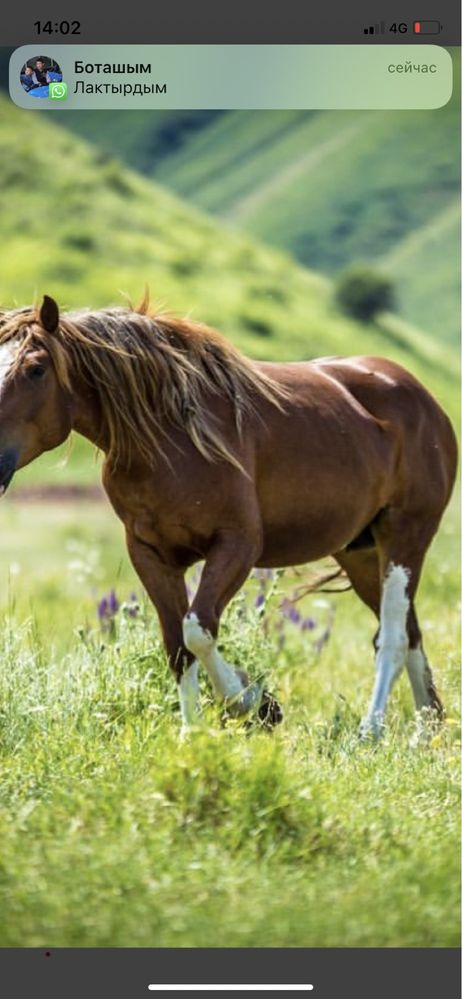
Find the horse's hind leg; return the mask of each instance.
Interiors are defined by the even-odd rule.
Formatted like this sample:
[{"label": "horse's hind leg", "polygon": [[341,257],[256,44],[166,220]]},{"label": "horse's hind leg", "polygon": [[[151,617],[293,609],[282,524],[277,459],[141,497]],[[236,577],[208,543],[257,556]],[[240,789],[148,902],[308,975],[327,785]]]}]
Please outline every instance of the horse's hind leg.
[{"label": "horse's hind leg", "polygon": [[348,549],[334,555],[337,561],[347,574],[353,588],[356,593],[360,598],[372,611],[379,619],[381,593],[379,563],[377,551],[374,545],[362,548]]},{"label": "horse's hind leg", "polygon": [[406,665],[417,711],[427,708],[435,711],[439,718],[444,717],[444,707],[434,684],[431,670],[423,647],[421,633],[414,606],[411,604],[408,620],[409,647]]},{"label": "horse's hind leg", "polygon": [[[368,712],[362,724],[362,733],[379,735],[382,729],[389,694],[404,665],[415,667],[415,660],[409,660],[409,651],[416,648],[418,629],[413,603],[425,555],[439,521],[434,517],[412,514],[389,507],[374,525],[373,532],[376,543],[380,569],[381,588],[380,611],[380,625],[377,645],[376,668],[376,678],[372,697]],[[421,691],[419,686],[419,707],[421,698]],[[413,683],[414,697],[417,689]],[[415,684],[415,668],[412,676]]]},{"label": "horse's hind leg", "polygon": [[[381,588],[379,558],[376,547],[372,544],[363,547],[347,549],[335,555],[336,560],[346,573],[353,589],[361,600],[374,614],[379,621],[380,617]],[[373,640],[374,652],[377,653],[379,632],[377,629]]]},{"label": "horse's hind leg", "polygon": [[224,660],[217,647],[217,639],[220,616],[233,595],[240,589],[256,561],[257,551],[248,539],[230,532],[219,537],[207,557],[198,590],[183,623],[184,642],[189,651],[203,664],[209,677],[216,698],[224,703],[231,714],[240,715],[257,708],[259,715],[267,724],[277,724],[282,718],[282,713],[275,700],[263,692],[259,684],[250,684],[245,671],[236,669]]},{"label": "horse's hind leg", "polygon": [[[375,545],[362,548],[351,549],[336,555],[337,560],[347,573],[353,588],[360,598],[373,612],[379,620],[379,628],[374,637],[374,645],[376,664],[376,680],[373,697],[368,714],[361,724],[361,734],[366,735],[370,730],[375,736],[380,734],[387,700],[393,685],[400,673],[402,666],[400,660],[403,656],[406,639],[406,608],[399,599],[399,580],[395,575],[386,578],[382,588],[379,554]],[[386,641],[387,649],[383,648]]]},{"label": "horse's hind leg", "polygon": [[[443,713],[443,706],[434,685],[430,668],[422,644],[422,638],[413,601],[411,601],[406,623],[406,628],[409,646],[406,661],[407,670],[414,698],[416,709],[429,708],[435,710],[440,718]],[[337,561],[346,572],[354,590],[359,597],[373,612],[380,622],[381,589],[380,568],[378,550],[374,545],[362,548],[348,549],[336,555]],[[380,632],[380,628],[374,638],[374,647],[377,655],[378,651]],[[390,678],[392,683],[397,679],[397,673]]]}]

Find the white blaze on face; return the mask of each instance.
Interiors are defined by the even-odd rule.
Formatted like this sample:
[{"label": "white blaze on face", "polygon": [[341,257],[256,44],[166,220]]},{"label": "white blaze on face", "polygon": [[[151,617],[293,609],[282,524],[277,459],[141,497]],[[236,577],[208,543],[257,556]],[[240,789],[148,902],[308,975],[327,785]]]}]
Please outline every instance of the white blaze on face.
[{"label": "white blaze on face", "polygon": [[17,350],[18,344],[16,338],[0,345],[0,395],[1,395],[4,382],[13,363]]},{"label": "white blaze on face", "polygon": [[[12,339],[0,345],[0,400],[3,389],[5,380],[10,370],[15,358],[18,346],[18,342],[17,339]],[[2,496],[5,491],[5,485],[0,485],[0,496]]]}]

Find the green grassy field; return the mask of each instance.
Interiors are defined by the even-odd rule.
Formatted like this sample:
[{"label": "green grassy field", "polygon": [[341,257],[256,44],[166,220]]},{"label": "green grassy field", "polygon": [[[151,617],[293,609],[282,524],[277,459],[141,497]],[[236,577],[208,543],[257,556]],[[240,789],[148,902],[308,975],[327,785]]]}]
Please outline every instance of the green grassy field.
[{"label": "green grassy field", "polygon": [[[166,668],[155,617],[128,565],[120,527],[106,504],[28,504],[8,497],[1,505],[3,609],[1,691],[0,944],[4,946],[456,946],[458,942],[459,855],[458,814],[460,728],[458,698],[456,509],[448,515],[428,560],[419,602],[427,646],[449,717],[442,730],[429,731],[427,741],[410,749],[415,723],[407,679],[401,678],[392,700],[385,738],[377,747],[358,744],[357,727],[372,687],[372,618],[352,594],[306,598],[301,612],[313,618],[314,628],[306,632],[280,617],[280,592],[269,598],[262,619],[255,607],[256,581],[251,581],[229,610],[222,631],[222,647],[233,661],[265,675],[285,706],[286,720],[277,732],[246,731],[235,723],[224,727],[203,686],[204,720],[186,743],[179,742],[179,715],[174,683]],[[114,588],[122,608],[101,628],[96,604]],[[141,602],[136,618],[128,615],[133,591]],[[290,574],[277,585],[287,594],[295,583]]]}]

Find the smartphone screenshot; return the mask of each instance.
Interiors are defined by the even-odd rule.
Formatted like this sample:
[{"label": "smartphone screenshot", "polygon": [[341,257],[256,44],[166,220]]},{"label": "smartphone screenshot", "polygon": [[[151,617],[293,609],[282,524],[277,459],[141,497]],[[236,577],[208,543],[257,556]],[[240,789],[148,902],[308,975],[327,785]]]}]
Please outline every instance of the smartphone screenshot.
[{"label": "smartphone screenshot", "polygon": [[75,7],[52,4],[5,10],[0,57],[0,965],[6,995],[135,997],[163,991],[305,991],[321,998],[460,995],[460,489],[457,476],[460,398],[460,12],[454,0],[421,6],[410,0],[392,11],[360,1],[340,10],[288,3],[273,12],[261,1],[224,7],[207,3],[97,10],[79,0]]}]

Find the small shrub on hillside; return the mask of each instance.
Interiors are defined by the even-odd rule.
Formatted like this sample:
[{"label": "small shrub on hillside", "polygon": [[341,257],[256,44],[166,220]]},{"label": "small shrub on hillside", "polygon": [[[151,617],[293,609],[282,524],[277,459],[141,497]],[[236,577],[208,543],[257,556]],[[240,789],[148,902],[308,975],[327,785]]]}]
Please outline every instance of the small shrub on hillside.
[{"label": "small shrub on hillside", "polygon": [[338,279],[335,295],[336,302],[344,312],[359,320],[366,321],[374,318],[379,312],[392,309],[394,304],[394,295],[392,282],[384,276],[367,267],[359,266],[345,271]]},{"label": "small shrub on hillside", "polygon": [[84,252],[92,252],[96,247],[96,243],[94,237],[88,233],[84,232],[71,232],[63,236],[63,242],[66,246],[70,246],[74,249]]},{"label": "small shrub on hillside", "polygon": [[247,314],[242,314],[240,317],[240,321],[245,329],[260,336],[267,337],[272,335],[273,331],[271,323],[267,320],[261,317]]},{"label": "small shrub on hillside", "polygon": [[202,260],[196,255],[190,254],[186,254],[182,256],[179,256],[171,262],[172,271],[177,275],[181,277],[189,277],[199,272],[202,268]]}]

